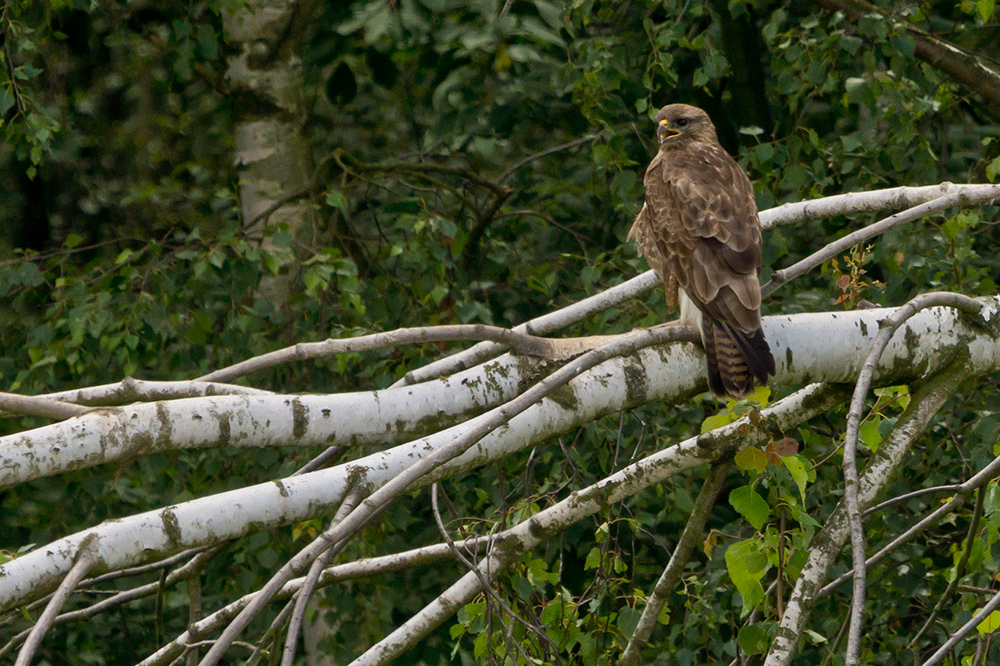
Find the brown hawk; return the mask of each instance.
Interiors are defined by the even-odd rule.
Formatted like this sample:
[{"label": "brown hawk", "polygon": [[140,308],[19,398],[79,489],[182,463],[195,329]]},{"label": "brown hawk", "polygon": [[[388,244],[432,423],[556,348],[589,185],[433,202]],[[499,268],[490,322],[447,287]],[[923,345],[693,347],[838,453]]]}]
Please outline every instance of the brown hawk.
[{"label": "brown hawk", "polygon": [[775,362],[761,329],[759,271],[761,264],[761,233],[753,190],[747,175],[718,142],[714,126],[705,111],[683,103],[664,106],[656,115],[659,149],[645,173],[645,202],[627,237],[636,240],[638,250],[664,281],[668,306],[672,308],[680,301],[680,324],[699,327],[706,355],[710,390],[717,395],[741,399],[752,393],[756,381],[763,385],[775,371]]}]

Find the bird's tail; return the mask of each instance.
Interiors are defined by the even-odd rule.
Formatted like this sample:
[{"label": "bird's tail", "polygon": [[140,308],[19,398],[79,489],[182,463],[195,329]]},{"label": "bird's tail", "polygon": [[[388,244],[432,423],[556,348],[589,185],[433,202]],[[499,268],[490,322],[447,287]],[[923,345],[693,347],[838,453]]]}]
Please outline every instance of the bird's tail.
[{"label": "bird's tail", "polygon": [[769,376],[773,376],[776,371],[774,359],[761,329],[748,333],[722,322],[705,317],[702,322],[702,338],[707,360],[709,385],[712,394],[739,399],[745,398],[753,392],[755,383],[766,384]]}]

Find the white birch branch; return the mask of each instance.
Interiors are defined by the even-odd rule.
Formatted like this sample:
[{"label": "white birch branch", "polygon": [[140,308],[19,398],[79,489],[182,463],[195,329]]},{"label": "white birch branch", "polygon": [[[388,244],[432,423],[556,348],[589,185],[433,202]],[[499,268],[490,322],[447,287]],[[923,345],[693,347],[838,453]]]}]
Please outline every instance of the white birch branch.
[{"label": "white birch branch", "polygon": [[300,343],[255,357],[209,373],[195,380],[204,382],[219,381],[229,381],[253,372],[295,361],[301,361],[327,357],[350,352],[368,351],[409,344],[463,341],[491,341],[522,354],[545,356],[553,354],[556,346],[565,341],[540,338],[514,330],[479,324],[432,326],[400,329],[347,338],[328,339],[320,342]]},{"label": "white birch branch", "polygon": [[853,593],[845,665],[850,666],[857,664],[860,647],[866,591],[866,553],[858,486],[858,476],[856,464],[856,454],[863,409],[873,376],[886,346],[898,328],[907,320],[924,308],[936,306],[948,306],[975,317],[980,314],[981,304],[975,300],[960,294],[933,292],[916,297],[880,322],[880,329],[858,377],[849,408],[844,438],[843,469],[845,484],[844,505],[846,509],[851,540],[853,569]]},{"label": "white birch branch", "polygon": [[[1000,185],[978,184],[954,184],[946,182],[933,186],[892,188],[866,192],[847,193],[814,200],[788,203],[760,212],[759,218],[763,229],[811,220],[850,214],[910,208],[950,194],[960,193],[987,202],[1000,198]],[[592,314],[610,308],[647,292],[661,283],[654,270],[649,271],[595,295],[515,327],[513,331],[537,335],[544,335],[581,321]],[[408,372],[395,386],[418,383],[465,369],[499,354],[503,349],[502,345],[485,342]]]},{"label": "white birch branch", "polygon": [[31,630],[15,662],[15,666],[29,666],[34,655],[41,643],[42,639],[54,621],[60,609],[76,587],[95,563],[96,559],[95,545],[93,537],[81,542],[75,561]]},{"label": "white birch branch", "polygon": [[898,213],[858,230],[832,242],[793,265],[772,273],[771,281],[761,287],[761,295],[765,298],[783,284],[812,270],[828,260],[853,247],[887,232],[896,227],[942,211],[954,206],[985,205],[1000,197],[1000,185],[986,186],[976,190],[959,189],[939,198]]},{"label": "white birch branch", "polygon": [[[914,393],[910,405],[884,439],[862,475],[859,485],[859,502],[868,504],[884,486],[914,442],[940,408],[953,394],[956,387],[974,371],[969,367],[968,357],[961,353],[958,359]],[[849,533],[847,514],[843,500],[841,501],[811,545],[808,558],[799,575],[765,660],[764,666],[786,666],[791,663],[814,602],[826,577],[827,572],[840,550]]]},{"label": "white birch branch", "polygon": [[0,438],[0,489],[41,477],[166,450],[227,446],[238,447],[391,444],[443,428],[513,398],[534,372],[537,361],[524,357],[506,356],[467,373],[419,386],[332,395],[232,395],[185,399],[94,410],[73,419]]},{"label": "white birch branch", "polygon": [[[114,570],[155,560],[181,550],[241,537],[253,529],[266,529],[329,514],[339,504],[348,480],[355,477],[377,488],[489,414],[466,424],[335,467],[216,495],[110,522],[59,540],[0,566],[0,612],[43,595],[56,586],[68,567],[78,542],[93,531],[100,535],[100,571]],[[624,358],[613,359],[586,372],[482,440],[470,450],[423,479],[424,485],[485,464],[601,416],[651,401],[671,403],[705,389],[704,363],[701,351],[694,344],[685,343],[647,349]],[[851,312],[770,317],[764,319],[764,331],[773,348],[778,370],[775,383],[794,385],[817,381],[843,382],[855,380],[878,330],[878,322],[895,310],[875,309]],[[919,377],[943,365],[956,347],[967,348],[975,375],[1000,370],[1000,341],[994,333],[966,325],[950,308],[930,308],[909,319],[889,342],[875,382],[890,384]],[[44,450],[46,439],[28,440],[39,450]],[[1000,300],[996,297],[979,301],[994,308]],[[45,428],[14,436],[23,439]],[[250,413],[241,416],[247,421],[260,416]]]},{"label": "white birch branch", "polygon": [[165,381],[143,380],[127,377],[119,382],[83,388],[50,393],[37,396],[59,401],[91,406],[111,406],[140,401],[165,400],[183,398],[222,395],[274,395],[273,391],[231,384],[191,380],[187,381]]}]

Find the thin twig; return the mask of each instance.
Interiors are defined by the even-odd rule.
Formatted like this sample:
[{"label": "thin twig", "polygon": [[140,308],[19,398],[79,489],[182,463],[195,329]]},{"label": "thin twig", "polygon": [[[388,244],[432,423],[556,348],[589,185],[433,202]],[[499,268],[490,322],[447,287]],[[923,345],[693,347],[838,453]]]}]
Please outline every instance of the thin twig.
[{"label": "thin twig", "polygon": [[26,416],[37,416],[59,420],[71,418],[92,410],[91,408],[67,403],[56,400],[33,396],[26,396],[0,392],[0,409],[10,414]]},{"label": "thin twig", "polygon": [[582,341],[570,339],[555,340],[542,338],[503,328],[477,324],[467,325],[450,325],[407,328],[344,339],[328,339],[322,342],[302,343],[264,354],[212,372],[196,379],[195,381],[227,381],[246,374],[294,361],[300,361],[330,356],[343,353],[380,349],[397,345],[455,341],[486,340],[497,342],[524,354],[547,357],[554,355],[578,353]]},{"label": "thin twig", "polygon": [[[331,558],[332,549],[315,558],[295,599],[281,661],[282,666],[292,666],[294,659],[297,642],[305,617],[306,607],[315,589],[321,574]],[[347,494],[327,529],[337,526],[354,509],[362,494],[362,485]]]},{"label": "thin twig", "polygon": [[[958,509],[972,493],[995,477],[1000,471],[1000,455],[979,472],[971,478],[957,487],[951,499],[894,539],[867,560],[865,566],[869,570],[897,549],[939,522],[942,518]],[[824,586],[816,595],[817,600],[827,595],[852,576],[852,572],[847,572]]]},{"label": "thin twig", "polygon": [[657,623],[659,615],[680,578],[686,565],[703,534],[705,525],[724,482],[730,466],[730,459],[726,458],[713,464],[697,498],[689,518],[667,565],[651,592],[632,636],[624,652],[618,662],[618,666],[632,666],[639,663],[641,650],[647,645],[650,636]]},{"label": "thin twig", "polygon": [[862,515],[864,517],[883,510],[893,505],[913,499],[924,495],[945,492],[952,493],[961,489],[963,484],[950,484],[946,485],[920,489],[889,499],[865,510]]},{"label": "thin twig", "polygon": [[304,474],[320,469],[328,463],[338,458],[347,448],[345,445],[332,445],[289,476],[296,476]]},{"label": "thin twig", "polygon": [[[331,567],[322,572],[317,587],[325,587],[339,582],[430,565],[447,560],[453,556],[446,544],[441,543],[392,554],[363,559]],[[192,645],[188,641],[195,641],[222,627],[231,620],[252,600],[256,593],[250,593],[226,605],[198,622],[146,660],[141,664],[162,664],[184,653],[185,647]],[[290,580],[275,596],[274,600],[284,600],[294,597],[305,581],[304,577]],[[458,548],[472,548],[495,539],[495,535],[464,539],[455,543]]]},{"label": "thin twig", "polygon": [[503,182],[522,167],[531,162],[546,156],[576,147],[590,142],[601,137],[603,133],[598,133],[585,136],[538,152],[528,156],[520,160],[510,167],[499,177],[498,182]]},{"label": "thin twig", "polygon": [[440,483],[436,482],[431,486],[431,496],[432,510],[439,532],[455,558],[469,571],[475,574],[479,579],[485,593],[495,600],[502,610],[528,630],[536,635],[558,653],[559,648],[540,627],[528,622],[519,616],[499,594],[495,591],[484,573],[480,571],[479,567],[465,557],[457,547],[449,534],[440,514],[438,496]]},{"label": "thin twig", "polygon": [[952,635],[950,639],[945,643],[928,659],[920,666],[935,666],[943,661],[949,652],[991,614],[995,610],[1000,607],[1000,593],[998,593],[971,619]]},{"label": "thin twig", "polygon": [[458,177],[499,194],[507,191],[507,188],[497,184],[471,171],[464,169],[424,162],[414,163],[393,162],[375,163],[364,163],[341,149],[336,149],[332,156],[346,171],[366,173],[380,173],[391,172],[416,174],[428,179],[427,173],[438,173]]},{"label": "thin twig", "polygon": [[985,487],[980,487],[977,492],[977,498],[967,533],[966,544],[959,562],[955,567],[955,574],[942,594],[922,626],[909,642],[906,647],[907,650],[913,649],[919,640],[930,627],[943,607],[947,603],[958,586],[959,582],[964,576],[970,556],[976,541],[980,520],[982,516],[985,493]]},{"label": "thin twig", "polygon": [[789,281],[806,273],[848,249],[880,235],[899,225],[914,221],[957,205],[983,204],[1000,197],[1000,186],[995,189],[989,188],[979,191],[957,190],[933,200],[893,215],[845,236],[827,245],[821,249],[787,268],[773,272],[770,281],[761,288],[762,298],[766,298],[778,288]]},{"label": "thin twig", "polygon": [[45,634],[51,626],[62,606],[82,579],[98,560],[97,552],[98,540],[96,536],[92,535],[83,540],[76,555],[76,560],[59,586],[43,612],[36,622],[19,653],[14,666],[29,666],[34,655],[40,645]]},{"label": "thin twig", "polygon": [[[182,559],[191,558],[187,563],[170,572],[167,576],[166,584],[171,585],[182,580],[190,580],[196,577],[206,564],[229,544],[225,543],[214,546],[192,549],[153,564],[103,575],[81,582],[77,589],[93,586],[100,582],[120,577],[127,572],[131,575],[148,572],[174,564]],[[85,608],[60,614],[54,620],[53,624],[60,624],[89,619],[107,610],[121,606],[132,601],[156,594],[161,585],[158,581],[131,589],[122,591]],[[26,630],[11,638],[4,646],[0,647],[0,657],[24,642],[31,631]],[[30,608],[43,603],[53,595],[48,596],[33,604]],[[11,619],[16,619],[19,615],[13,615]]]}]

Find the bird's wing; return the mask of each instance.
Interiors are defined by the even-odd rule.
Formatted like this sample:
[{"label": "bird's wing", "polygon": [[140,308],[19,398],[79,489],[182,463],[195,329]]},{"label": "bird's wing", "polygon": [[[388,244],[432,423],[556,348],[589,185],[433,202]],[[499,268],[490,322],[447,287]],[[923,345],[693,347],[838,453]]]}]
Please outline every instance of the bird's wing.
[{"label": "bird's wing", "polygon": [[709,317],[723,321],[744,331],[755,331],[760,325],[760,290],[757,274],[761,261],[761,237],[752,187],[746,175],[721,147],[696,145],[679,158],[663,165],[657,178],[647,178],[647,204],[651,204],[658,223],[650,226],[658,235],[659,242],[671,244],[672,252],[667,253],[666,264],[687,294]]},{"label": "bird's wing", "polygon": [[677,281],[657,241],[657,236],[653,228],[651,219],[652,209],[644,204],[628,233],[627,240],[634,240],[639,255],[645,257],[648,265],[658,273],[664,284],[666,302],[669,308],[674,309],[677,304]]}]

